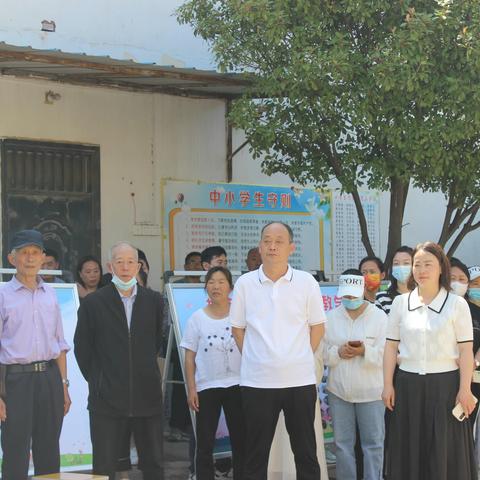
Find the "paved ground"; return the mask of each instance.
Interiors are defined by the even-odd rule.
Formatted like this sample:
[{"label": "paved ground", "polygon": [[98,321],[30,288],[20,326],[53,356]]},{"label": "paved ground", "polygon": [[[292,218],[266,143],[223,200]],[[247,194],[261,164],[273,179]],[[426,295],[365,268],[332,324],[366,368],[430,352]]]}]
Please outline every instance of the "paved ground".
[{"label": "paved ground", "polygon": [[[189,474],[188,465],[189,467],[188,454],[188,441],[175,441],[177,442],[164,441],[165,465],[165,480],[187,480]],[[142,480],[142,476],[141,472],[135,469],[130,472],[129,479],[132,480]],[[329,469],[329,479],[335,479],[334,469]]]},{"label": "paved ground", "polygon": [[[165,480],[187,480],[189,471],[188,468],[189,464],[188,459],[188,442],[185,441],[181,442],[171,442],[165,441],[164,445],[165,453]],[[135,471],[134,470],[130,476],[130,480],[142,480],[141,472]],[[333,467],[329,469],[329,479],[335,479],[335,471]]]},{"label": "paved ground", "polygon": [[187,480],[189,475],[188,446],[188,441],[174,442],[164,441],[165,465],[165,480]]}]

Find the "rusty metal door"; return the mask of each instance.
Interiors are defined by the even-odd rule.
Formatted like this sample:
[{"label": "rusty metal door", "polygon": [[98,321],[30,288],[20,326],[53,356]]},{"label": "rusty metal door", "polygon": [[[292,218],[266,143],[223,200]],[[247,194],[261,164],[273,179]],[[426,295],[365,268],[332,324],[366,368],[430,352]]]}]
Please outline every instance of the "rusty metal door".
[{"label": "rusty metal door", "polygon": [[61,268],[73,272],[78,261],[83,255],[92,254],[100,257],[100,159],[98,147],[8,139],[3,139],[1,143],[2,220],[3,266],[8,266],[7,256],[11,237],[17,230],[34,228],[42,232],[46,247],[54,249],[59,255]]}]

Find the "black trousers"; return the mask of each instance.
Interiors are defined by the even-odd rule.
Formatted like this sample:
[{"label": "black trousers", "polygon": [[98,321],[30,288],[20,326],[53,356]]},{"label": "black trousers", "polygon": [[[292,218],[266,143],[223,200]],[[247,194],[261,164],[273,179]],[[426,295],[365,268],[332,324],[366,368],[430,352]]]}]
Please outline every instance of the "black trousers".
[{"label": "black trousers", "polygon": [[316,440],[314,428],[315,410],[315,403],[317,399],[317,392],[315,384],[307,386],[273,389],[242,387],[242,398],[245,416],[247,441],[244,480],[267,480],[267,475],[269,454],[280,412],[283,409],[286,427],[289,434],[291,447],[294,455],[297,476],[297,480],[320,480],[320,468],[316,453]]},{"label": "black trousers", "polygon": [[119,457],[116,468],[118,472],[131,470],[132,466],[131,461],[131,441],[132,433],[129,424],[128,424],[122,440],[121,441],[119,451]]},{"label": "black trousers", "polygon": [[125,438],[127,429],[130,428],[133,434],[139,459],[138,467],[142,471],[144,480],[163,480],[163,424],[161,415],[145,417],[113,417],[96,413],[90,411],[90,431],[93,450],[93,474],[108,475],[110,480],[114,480],[122,443]]},{"label": "black trousers", "polygon": [[1,427],[1,444],[3,452],[2,478],[6,480],[26,480],[28,475],[30,448],[32,452],[35,475],[42,475],[58,472],[60,468],[60,459],[59,440],[63,421],[64,403],[63,385],[58,367],[55,362],[51,362],[46,371],[31,373],[7,373],[6,380],[6,406],[7,418]]},{"label": "black trousers", "polygon": [[196,476],[197,480],[211,480],[215,478],[213,458],[213,452],[216,432],[222,407],[224,411],[232,448],[233,472],[233,480],[243,480],[245,439],[241,392],[239,385],[226,388],[213,388],[204,390],[198,393],[199,401],[199,411],[196,415]]},{"label": "black trousers", "polygon": [[[171,414],[169,424],[171,428],[176,428],[183,432],[191,431],[191,418],[190,411],[188,406],[185,385],[178,383],[172,383],[171,408]],[[176,346],[173,347],[171,361],[173,372],[172,380],[183,382],[183,374],[181,368],[180,360],[178,354],[178,350]]]}]

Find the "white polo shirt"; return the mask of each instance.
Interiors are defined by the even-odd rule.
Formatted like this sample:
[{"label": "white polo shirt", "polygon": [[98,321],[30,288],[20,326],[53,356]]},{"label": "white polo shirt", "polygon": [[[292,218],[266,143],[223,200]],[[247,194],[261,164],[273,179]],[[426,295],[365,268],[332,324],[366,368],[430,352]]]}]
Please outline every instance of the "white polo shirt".
[{"label": "white polo shirt", "polygon": [[[377,401],[381,400],[381,395],[383,388],[383,356],[387,325],[387,315],[374,304],[368,303],[366,308],[359,317],[354,320],[350,317],[343,305],[327,313],[328,322],[324,339],[324,360],[329,369],[327,384],[327,390],[331,392],[345,401],[355,403]],[[349,359],[342,359],[338,353],[340,347],[348,342],[358,340],[363,341],[365,348],[364,356],[359,356]]]},{"label": "white polo shirt", "polygon": [[421,303],[417,288],[411,292],[397,296],[393,302],[388,321],[387,340],[399,341],[399,361],[400,369],[408,372],[423,374],[447,372],[458,369],[457,361],[459,357],[458,343],[473,341],[473,330],[470,310],[465,299],[441,288],[434,300],[427,306]]},{"label": "white polo shirt", "polygon": [[244,274],[236,281],[230,312],[230,319],[232,326],[246,330],[243,346],[241,366],[240,385],[261,388],[284,388],[316,384],[314,357],[310,344],[310,326],[320,324],[326,321],[320,287],[313,277],[309,273],[293,269],[289,266],[285,275],[275,282],[265,276],[262,265],[258,270]]}]

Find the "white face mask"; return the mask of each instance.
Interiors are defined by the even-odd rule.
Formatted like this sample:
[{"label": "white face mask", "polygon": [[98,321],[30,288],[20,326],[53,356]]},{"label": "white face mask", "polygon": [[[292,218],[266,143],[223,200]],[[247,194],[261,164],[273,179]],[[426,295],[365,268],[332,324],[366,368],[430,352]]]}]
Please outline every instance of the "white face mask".
[{"label": "white face mask", "polygon": [[468,282],[467,284],[456,281],[452,281],[450,285],[453,293],[459,296],[464,297],[467,292],[468,288]]}]

